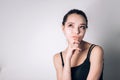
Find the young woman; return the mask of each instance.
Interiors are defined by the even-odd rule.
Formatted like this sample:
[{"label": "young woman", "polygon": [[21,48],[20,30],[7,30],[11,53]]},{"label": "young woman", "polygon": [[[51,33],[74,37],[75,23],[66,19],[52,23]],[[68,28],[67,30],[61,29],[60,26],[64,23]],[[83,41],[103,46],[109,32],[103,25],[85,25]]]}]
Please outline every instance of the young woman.
[{"label": "young woman", "polygon": [[84,12],[80,10],[76,9],[72,9],[64,16],[62,24],[62,29],[64,34],[66,38],[68,43],[68,47],[64,50],[59,53],[55,54],[54,57],[54,64],[56,71],[57,76],[57,80],[103,80],[103,51],[102,47],[99,46],[83,40],[85,34],[88,27],[88,21],[86,16]]}]

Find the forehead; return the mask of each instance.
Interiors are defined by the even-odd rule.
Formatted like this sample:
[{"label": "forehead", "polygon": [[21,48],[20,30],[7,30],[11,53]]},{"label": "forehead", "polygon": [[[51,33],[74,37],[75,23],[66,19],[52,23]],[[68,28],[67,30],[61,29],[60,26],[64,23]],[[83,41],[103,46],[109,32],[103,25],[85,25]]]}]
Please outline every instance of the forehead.
[{"label": "forehead", "polygon": [[85,24],[86,24],[86,22],[85,18],[81,15],[74,13],[75,14],[70,14],[67,19],[66,23],[70,22],[74,23]]}]

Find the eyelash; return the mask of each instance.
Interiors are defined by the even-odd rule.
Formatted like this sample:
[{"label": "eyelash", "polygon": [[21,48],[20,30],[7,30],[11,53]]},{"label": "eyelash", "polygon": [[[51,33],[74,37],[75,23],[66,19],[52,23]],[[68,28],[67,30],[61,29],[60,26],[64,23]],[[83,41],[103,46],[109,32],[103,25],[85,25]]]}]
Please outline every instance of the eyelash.
[{"label": "eyelash", "polygon": [[[81,26],[78,28],[86,29],[86,27],[85,26]],[[69,25],[67,26],[69,27],[73,27],[73,25],[71,24]]]},{"label": "eyelash", "polygon": [[79,28],[86,29],[86,27],[84,26],[79,26],[81,27]]},{"label": "eyelash", "polygon": [[71,24],[68,26],[71,27],[73,25]]}]

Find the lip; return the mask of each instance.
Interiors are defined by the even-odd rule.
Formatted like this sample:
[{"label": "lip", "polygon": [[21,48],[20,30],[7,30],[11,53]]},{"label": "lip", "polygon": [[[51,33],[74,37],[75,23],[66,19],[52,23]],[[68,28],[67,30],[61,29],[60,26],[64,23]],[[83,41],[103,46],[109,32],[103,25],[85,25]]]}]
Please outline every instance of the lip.
[{"label": "lip", "polygon": [[71,37],[75,40],[79,40],[79,36],[73,36]]}]

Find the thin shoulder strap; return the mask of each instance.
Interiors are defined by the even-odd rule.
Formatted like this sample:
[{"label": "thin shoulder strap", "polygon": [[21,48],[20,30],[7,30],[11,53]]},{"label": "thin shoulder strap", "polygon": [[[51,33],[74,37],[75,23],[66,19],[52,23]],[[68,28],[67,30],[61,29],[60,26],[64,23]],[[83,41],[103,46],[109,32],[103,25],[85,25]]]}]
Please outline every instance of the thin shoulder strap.
[{"label": "thin shoulder strap", "polygon": [[62,52],[60,52],[60,54],[62,62],[62,66],[64,66],[64,62],[62,54]]},{"label": "thin shoulder strap", "polygon": [[95,44],[91,44],[91,45],[88,51],[88,58],[90,58],[90,55],[92,50],[96,45]]}]

